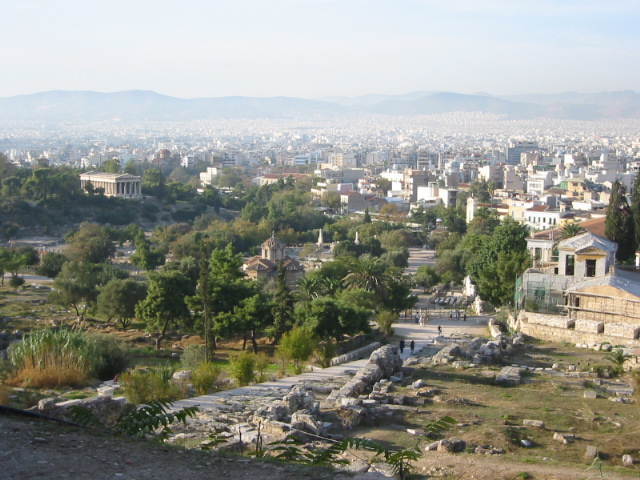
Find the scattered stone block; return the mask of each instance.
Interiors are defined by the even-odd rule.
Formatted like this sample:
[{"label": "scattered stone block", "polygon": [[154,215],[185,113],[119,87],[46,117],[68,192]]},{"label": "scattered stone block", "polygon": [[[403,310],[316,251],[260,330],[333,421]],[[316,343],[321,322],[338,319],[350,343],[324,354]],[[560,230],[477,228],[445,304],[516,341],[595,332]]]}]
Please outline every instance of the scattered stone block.
[{"label": "scattered stone block", "polygon": [[191,379],[192,371],[190,370],[181,370],[175,372],[172,377],[175,380],[181,382],[185,382]]},{"label": "scattered stone block", "polygon": [[455,453],[462,452],[466,448],[466,444],[463,440],[455,438],[450,439],[445,439],[440,441],[437,450],[438,452]]},{"label": "scattered stone block", "polygon": [[440,443],[440,441],[436,441],[430,444],[425,447],[425,451],[435,451],[437,450]]},{"label": "scattered stone block", "polygon": [[419,379],[412,383],[412,388],[417,389],[421,388],[425,386],[426,386],[426,382],[422,379]]},{"label": "scattered stone block", "polygon": [[532,448],[533,445],[532,442],[526,439],[522,439],[521,441],[520,439],[520,443],[523,448]]},{"label": "scattered stone block", "polygon": [[[357,458],[350,457],[346,459],[349,463],[344,464],[341,468],[347,471],[357,473],[366,473],[369,469],[369,465],[363,461]],[[352,478],[357,478],[356,476]]]},{"label": "scattered stone block", "polygon": [[598,450],[596,446],[587,446],[585,451],[584,458],[589,459],[594,459],[599,457]]},{"label": "scattered stone block", "polygon": [[625,454],[627,455],[623,455],[622,460],[623,465],[626,466],[631,466],[634,464],[635,460],[631,455]]},{"label": "scattered stone block", "polygon": [[555,432],[553,436],[553,439],[562,443],[567,444],[571,443],[576,440],[576,436],[572,434],[565,434],[557,432]]},{"label": "scattered stone block", "polygon": [[524,426],[529,426],[539,428],[545,428],[545,424],[543,421],[537,420],[526,419],[522,421]]},{"label": "scattered stone block", "polygon": [[597,392],[593,390],[585,390],[583,394],[584,399],[585,398],[592,399],[596,399],[597,397]]},{"label": "scattered stone block", "polygon": [[425,434],[425,431],[422,429],[407,428],[406,432],[412,435],[419,435],[421,436]]},{"label": "scattered stone block", "polygon": [[517,367],[510,366],[508,367],[504,367],[496,377],[495,383],[503,385],[512,386],[519,385],[521,380],[520,375],[520,369]]}]

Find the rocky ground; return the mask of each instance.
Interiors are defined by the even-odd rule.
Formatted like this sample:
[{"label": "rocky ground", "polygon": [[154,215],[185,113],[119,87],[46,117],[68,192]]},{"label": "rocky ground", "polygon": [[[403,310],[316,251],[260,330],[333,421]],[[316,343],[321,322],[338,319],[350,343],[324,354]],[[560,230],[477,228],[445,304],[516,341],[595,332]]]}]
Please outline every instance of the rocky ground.
[{"label": "rocky ground", "polygon": [[301,478],[336,479],[339,475],[328,470],[318,469],[311,470],[301,466],[258,461],[246,458],[217,456],[205,451],[185,450],[146,441],[136,441],[88,431],[84,429],[38,420],[29,420],[12,416],[1,415],[0,420],[0,476],[6,480],[50,479],[133,480],[160,480],[230,478],[237,480],[292,480]]},{"label": "rocky ground", "polygon": [[[312,479],[347,480],[346,474],[326,469],[262,461],[239,457],[214,455],[210,452],[179,449],[171,446],[110,436],[74,427],[43,421],[0,415],[0,466],[4,480],[58,479],[125,480],[168,480],[187,479],[191,480],[229,478],[236,480],[290,480],[306,478]],[[453,455],[435,452],[417,462],[417,474],[422,478],[493,480],[527,478],[538,480],[575,480],[589,477],[616,480],[634,477],[608,473],[604,477],[598,476],[595,468],[589,471],[557,465],[514,464],[492,457]]]}]

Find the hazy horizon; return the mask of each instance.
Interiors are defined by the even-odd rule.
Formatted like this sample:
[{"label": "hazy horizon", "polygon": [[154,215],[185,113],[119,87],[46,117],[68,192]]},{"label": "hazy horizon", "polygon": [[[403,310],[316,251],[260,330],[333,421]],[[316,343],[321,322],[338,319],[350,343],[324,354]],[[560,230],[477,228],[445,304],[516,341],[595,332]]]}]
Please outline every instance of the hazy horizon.
[{"label": "hazy horizon", "polygon": [[394,0],[243,0],[208,2],[202,0],[114,1],[100,4],[69,0],[54,2],[35,0],[27,2],[2,2],[0,13],[5,20],[0,35],[4,74],[0,87],[0,98],[57,90],[108,92],[146,90],[183,99],[235,96],[258,97],[284,96],[313,99],[336,96],[395,95],[419,91],[437,91],[470,94],[484,92],[494,96],[635,90],[640,86],[640,28],[640,3],[630,0],[562,0],[485,0]]},{"label": "hazy horizon", "polygon": [[[306,100],[320,100],[343,97],[346,98],[353,98],[373,96],[391,97],[394,96],[407,96],[421,93],[428,94],[434,94],[438,93],[489,96],[498,98],[502,98],[535,95],[564,95],[568,94],[589,95],[603,93],[612,93],[627,92],[640,93],[640,89],[626,89],[624,90],[596,91],[587,91],[571,90],[545,93],[529,91],[510,94],[506,94],[482,92],[459,92],[440,90],[434,90],[430,91],[422,90],[392,93],[386,92],[366,92],[361,94],[351,95],[327,95],[320,97],[296,97],[292,95],[273,95],[267,96],[233,95],[219,96],[223,97],[271,98],[281,97],[290,98],[298,98]],[[145,89],[136,89],[109,91],[102,91],[86,89],[79,90],[53,89],[27,93],[4,96],[0,96],[0,98],[6,98],[44,94],[57,92],[66,93],[85,93],[108,94],[114,94],[130,92],[145,92],[185,100],[193,100],[205,98],[220,98],[215,96],[207,97],[183,97],[175,95],[169,95],[163,92]]]}]

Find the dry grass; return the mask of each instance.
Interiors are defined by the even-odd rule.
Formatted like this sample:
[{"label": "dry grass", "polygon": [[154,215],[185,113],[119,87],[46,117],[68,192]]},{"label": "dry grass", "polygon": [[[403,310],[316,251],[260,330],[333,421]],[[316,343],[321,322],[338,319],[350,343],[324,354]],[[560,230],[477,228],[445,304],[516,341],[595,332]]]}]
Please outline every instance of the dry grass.
[{"label": "dry grass", "polygon": [[41,388],[80,387],[87,385],[87,375],[83,372],[73,368],[68,368],[52,366],[41,368],[30,366],[18,370],[7,382],[8,384],[17,385],[28,387]]},{"label": "dry grass", "polygon": [[0,385],[0,405],[9,406],[11,406],[10,390],[2,385]]},{"label": "dry grass", "polygon": [[[493,458],[495,462],[521,463],[524,472],[526,465],[558,464],[583,469],[590,465],[584,457],[586,446],[597,446],[607,469],[620,469],[622,454],[637,456],[640,449],[640,408],[636,402],[623,404],[610,401],[606,398],[588,399],[583,396],[585,389],[593,388],[588,379],[549,375],[545,373],[537,373],[524,377],[521,385],[514,387],[495,386],[493,378],[500,368],[458,370],[444,365],[415,370],[412,380],[423,378],[430,388],[438,388],[438,400],[431,398],[424,407],[404,413],[402,420],[398,420],[398,413],[394,417],[394,424],[359,428],[349,434],[373,438],[396,448],[414,446],[417,439],[404,432],[407,427],[421,428],[431,421],[448,415],[459,423],[444,435],[461,438],[469,445],[491,445],[505,450],[505,454]],[[540,361],[554,363],[570,357],[571,361],[594,362],[604,353],[585,351],[586,361],[579,351],[563,352],[563,346],[544,346],[531,352]],[[576,434],[576,441],[565,445],[553,439],[554,432]],[[525,418],[545,421],[545,429],[522,426]],[[523,438],[533,443],[533,448],[524,448],[520,442]],[[397,388],[398,394],[413,394],[412,389]]]}]

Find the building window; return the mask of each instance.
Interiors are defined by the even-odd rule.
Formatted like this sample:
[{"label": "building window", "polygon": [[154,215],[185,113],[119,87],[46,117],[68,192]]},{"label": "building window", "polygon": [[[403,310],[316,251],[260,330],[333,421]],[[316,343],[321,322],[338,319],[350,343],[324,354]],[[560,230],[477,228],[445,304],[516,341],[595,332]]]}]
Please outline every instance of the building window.
[{"label": "building window", "polygon": [[596,275],[596,260],[586,260],[585,276],[589,277],[595,277]]},{"label": "building window", "polygon": [[569,276],[573,276],[574,275],[575,265],[575,256],[573,255],[567,255],[566,259],[565,274]]}]

